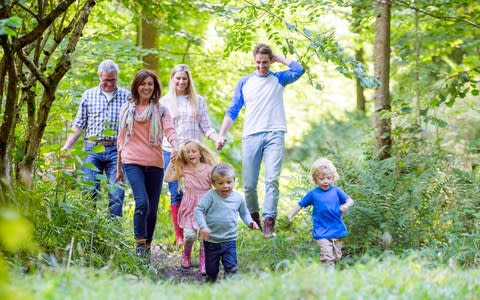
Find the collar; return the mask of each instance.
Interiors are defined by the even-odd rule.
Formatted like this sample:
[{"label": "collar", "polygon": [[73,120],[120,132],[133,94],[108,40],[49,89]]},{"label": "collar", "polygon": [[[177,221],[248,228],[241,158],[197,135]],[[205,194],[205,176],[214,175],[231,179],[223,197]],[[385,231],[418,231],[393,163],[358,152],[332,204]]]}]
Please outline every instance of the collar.
[{"label": "collar", "polygon": [[253,73],[258,77],[265,78],[269,76],[269,75],[273,73],[270,69],[268,73],[264,75],[260,74],[256,71]]}]

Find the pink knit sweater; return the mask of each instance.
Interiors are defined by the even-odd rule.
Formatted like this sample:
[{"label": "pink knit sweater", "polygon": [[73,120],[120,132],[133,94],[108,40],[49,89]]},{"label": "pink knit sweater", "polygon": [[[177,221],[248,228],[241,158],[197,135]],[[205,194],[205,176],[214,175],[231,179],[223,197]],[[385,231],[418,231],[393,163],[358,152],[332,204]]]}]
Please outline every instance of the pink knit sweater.
[{"label": "pink knit sweater", "polygon": [[[121,162],[124,164],[135,164],[143,166],[151,166],[163,168],[163,153],[161,144],[162,140],[160,140],[160,144],[156,146],[151,146],[149,142],[149,137],[150,121],[141,122],[135,121],[134,126],[134,132],[133,134],[124,145],[126,133],[126,128],[120,129],[117,142],[119,154],[121,154]],[[163,135],[167,138],[168,142],[173,145],[177,145],[177,137],[170,114],[166,110],[161,119],[163,131]]]}]

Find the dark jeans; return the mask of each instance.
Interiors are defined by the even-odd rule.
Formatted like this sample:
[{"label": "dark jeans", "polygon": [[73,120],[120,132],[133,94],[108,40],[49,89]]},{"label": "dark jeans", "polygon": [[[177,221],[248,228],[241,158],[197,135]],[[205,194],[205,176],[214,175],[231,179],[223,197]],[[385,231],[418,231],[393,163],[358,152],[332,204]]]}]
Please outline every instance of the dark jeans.
[{"label": "dark jeans", "polygon": [[236,241],[232,241],[220,243],[212,243],[204,240],[205,255],[205,259],[207,276],[207,281],[216,281],[219,271],[220,259],[225,271],[225,275],[234,274],[237,272],[237,264],[236,245]]},{"label": "dark jeans", "polygon": [[[86,158],[82,169],[85,175],[84,179],[94,184],[88,189],[95,203],[100,190],[100,181],[101,175],[105,173],[108,183],[109,207],[112,216],[122,216],[122,209],[124,198],[124,190],[117,182],[116,178],[117,152],[117,146],[115,145],[106,147],[103,153],[94,153],[90,151],[94,145],[93,143],[87,143],[84,150],[89,153]],[[95,171],[92,167],[91,164],[95,167]]]},{"label": "dark jeans", "polygon": [[161,191],[164,172],[162,168],[146,166],[142,166],[134,164],[123,164],[123,168],[127,179],[131,186],[134,197],[135,203],[134,219],[133,220],[135,238],[144,238],[148,241],[152,240],[156,224],[159,199]]},{"label": "dark jeans", "polygon": [[[178,181],[168,182],[168,186],[170,197],[171,205],[176,204],[180,204],[182,199],[183,193],[183,192],[179,187],[179,183]],[[171,152],[163,150],[164,168],[164,170],[166,170],[170,162]]]}]

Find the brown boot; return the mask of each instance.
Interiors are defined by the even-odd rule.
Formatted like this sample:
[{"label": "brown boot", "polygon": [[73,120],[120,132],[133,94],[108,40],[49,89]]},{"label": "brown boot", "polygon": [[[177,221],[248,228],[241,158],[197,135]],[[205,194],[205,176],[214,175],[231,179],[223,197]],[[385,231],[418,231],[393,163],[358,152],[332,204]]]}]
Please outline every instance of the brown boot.
[{"label": "brown boot", "polygon": [[260,229],[261,230],[262,230],[262,226],[261,224],[259,212],[254,212],[250,214],[252,219],[252,220],[256,222]]},{"label": "brown boot", "polygon": [[146,260],[148,252],[146,244],[146,239],[145,239],[141,237],[140,238],[136,238],[136,255],[142,260]]},{"label": "brown boot", "polygon": [[263,234],[265,238],[270,238],[275,236],[276,235],[274,231],[275,223],[275,219],[271,218],[266,218],[264,221]]}]

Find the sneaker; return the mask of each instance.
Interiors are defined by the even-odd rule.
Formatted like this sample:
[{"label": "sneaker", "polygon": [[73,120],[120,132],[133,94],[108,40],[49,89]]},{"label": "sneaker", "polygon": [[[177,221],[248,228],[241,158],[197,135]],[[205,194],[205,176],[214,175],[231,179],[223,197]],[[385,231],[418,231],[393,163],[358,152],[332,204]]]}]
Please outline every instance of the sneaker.
[{"label": "sneaker", "polygon": [[263,234],[265,238],[271,238],[275,236],[276,235],[274,231],[275,223],[275,219],[271,218],[266,218],[264,221]]}]

